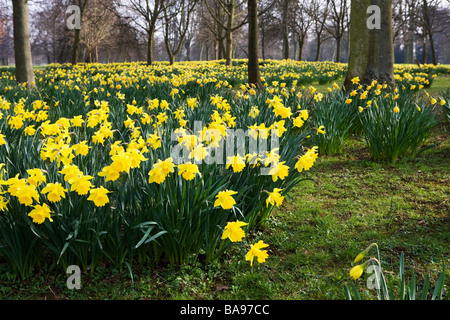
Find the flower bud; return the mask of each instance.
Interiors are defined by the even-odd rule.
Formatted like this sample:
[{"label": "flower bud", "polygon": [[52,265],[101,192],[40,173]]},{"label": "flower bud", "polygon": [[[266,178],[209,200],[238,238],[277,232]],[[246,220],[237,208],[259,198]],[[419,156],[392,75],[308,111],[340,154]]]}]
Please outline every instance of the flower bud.
[{"label": "flower bud", "polygon": [[352,277],[355,280],[359,278],[360,278],[364,271],[366,264],[365,262],[364,264],[355,266],[351,269],[349,273],[351,278]]}]

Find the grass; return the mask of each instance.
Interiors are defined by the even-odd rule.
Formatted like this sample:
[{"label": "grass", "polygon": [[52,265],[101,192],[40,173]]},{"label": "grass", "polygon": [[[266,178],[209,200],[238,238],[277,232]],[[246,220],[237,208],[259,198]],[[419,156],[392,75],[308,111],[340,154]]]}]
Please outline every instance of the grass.
[{"label": "grass", "polygon": [[[315,180],[302,182],[290,193],[290,199],[274,212],[272,219],[247,236],[251,238],[262,239],[269,244],[269,258],[265,264],[256,263],[251,269],[240,247],[232,248],[218,264],[204,266],[200,261],[194,265],[172,266],[163,261],[153,265],[132,266],[132,270],[117,270],[109,266],[99,267],[91,273],[82,275],[81,290],[68,290],[66,286],[67,276],[63,270],[47,270],[45,265],[30,279],[20,282],[0,262],[0,299],[158,299],[165,300],[192,299],[263,300],[267,299],[308,300],[345,299],[343,287],[350,284],[348,272],[356,255],[372,242],[376,242],[380,247],[383,267],[389,280],[398,275],[400,253],[405,253],[405,268],[408,275],[415,271],[418,284],[429,274],[433,285],[444,261],[449,268],[450,210],[450,188],[448,183],[450,170],[450,126],[443,121],[430,139],[439,144],[413,161],[404,162],[394,166],[371,161],[363,143],[355,137],[347,141],[342,155],[320,157],[308,176]],[[376,299],[376,292],[365,288],[366,276],[354,282],[365,299]]]},{"label": "grass", "polygon": [[432,86],[427,91],[430,93],[437,93],[444,92],[449,89],[450,85],[450,76],[448,75],[440,75],[434,79]]}]

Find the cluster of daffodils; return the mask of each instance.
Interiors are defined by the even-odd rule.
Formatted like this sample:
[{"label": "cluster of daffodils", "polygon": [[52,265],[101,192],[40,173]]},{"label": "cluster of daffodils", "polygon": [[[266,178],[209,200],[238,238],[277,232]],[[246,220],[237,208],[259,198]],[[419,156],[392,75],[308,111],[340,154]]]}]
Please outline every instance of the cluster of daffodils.
[{"label": "cluster of daffodils", "polygon": [[[380,84],[374,79],[371,84],[365,87],[361,86],[359,77],[354,77],[351,81],[357,87],[349,93],[349,98],[344,102],[347,104],[357,103],[359,112],[362,113],[373,105],[377,106],[377,100],[379,97],[390,98],[394,101],[394,108],[391,110],[395,113],[399,113],[400,109],[396,102],[400,98],[400,94],[398,86],[394,88],[392,92],[383,92],[383,89],[387,89],[387,84]],[[430,99],[429,101],[431,105],[435,105],[439,104],[443,107],[447,102],[441,97],[436,98],[432,96],[427,92],[424,94]],[[411,84],[409,88],[411,90],[420,90],[424,88],[424,85],[419,85]],[[395,77],[396,81],[404,79],[400,75],[396,74]],[[411,75],[405,72],[405,77],[409,80],[413,79]],[[420,112],[421,108],[416,105],[416,109]],[[417,80],[417,76],[414,80]]]},{"label": "cluster of daffodils", "polygon": [[[301,143],[310,127],[305,124],[310,117],[308,109],[290,101],[298,99],[296,65],[286,61],[286,72],[276,81],[265,82],[264,100],[258,99],[261,92],[251,85],[241,86],[246,95],[227,95],[232,87],[227,78],[245,82],[240,67],[234,70],[214,62],[201,64],[179,64],[175,70],[161,63],[150,68],[140,64],[84,65],[68,68],[49,66],[48,72],[36,72],[36,85],[46,93],[39,97],[26,95],[21,90],[14,94],[0,84],[0,147],[4,152],[0,156],[0,210],[11,216],[23,211],[25,221],[45,226],[35,228],[48,238],[45,232],[58,232],[58,227],[66,221],[101,212],[102,225],[94,231],[100,234],[108,232],[110,213],[138,216],[140,208],[151,216],[154,208],[173,196],[170,207],[187,199],[176,199],[177,195],[169,194],[171,186],[178,185],[190,190],[200,188],[213,176],[221,174],[220,179],[240,176],[252,183],[253,176],[260,169],[266,169],[266,178],[257,178],[268,184],[254,189],[230,186],[214,189],[215,202],[197,200],[202,210],[221,211],[224,218],[222,239],[240,243],[245,237],[244,226],[254,223],[261,216],[282,205],[289,186],[297,181],[299,173],[310,170],[318,157],[318,147],[302,148]],[[279,146],[263,150],[247,148],[244,154],[226,155],[223,162],[207,162],[230,138],[228,130],[241,130],[257,141],[277,138],[293,146],[290,157],[280,152]],[[246,259],[253,266],[254,260],[263,264],[268,256],[265,242],[250,243]],[[239,210],[247,221],[234,221],[232,214]],[[253,104],[242,114],[233,107],[246,107],[249,101]],[[183,152],[183,161],[175,157],[172,148]],[[194,120],[202,118],[201,127],[195,128]],[[271,73],[276,64],[268,64],[266,72]],[[325,127],[316,128],[318,133],[325,133]],[[259,199],[257,206],[251,204],[251,199]],[[24,156],[19,166],[13,164]],[[269,121],[260,114],[269,114]],[[315,91],[316,99],[322,99]]]}]

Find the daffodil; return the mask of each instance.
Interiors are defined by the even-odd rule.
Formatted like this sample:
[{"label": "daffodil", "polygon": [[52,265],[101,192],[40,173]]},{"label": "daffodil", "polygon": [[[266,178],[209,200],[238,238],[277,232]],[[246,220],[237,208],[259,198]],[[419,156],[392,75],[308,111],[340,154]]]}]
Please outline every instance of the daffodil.
[{"label": "daffodil", "polygon": [[76,165],[72,164],[73,165],[65,165],[61,171],[58,171],[58,173],[60,173],[64,175],[64,180],[67,181],[73,181],[73,179],[77,178],[82,175],[82,173],[80,169]]},{"label": "daffodil", "polygon": [[260,112],[257,106],[252,106],[249,114],[250,117],[255,118],[259,115]]},{"label": "daffodil", "polygon": [[25,134],[29,136],[33,136],[35,134],[36,130],[34,127],[35,127],[34,125],[30,125],[26,127],[24,131]]},{"label": "daffodil", "polygon": [[41,183],[46,182],[46,177],[41,169],[37,168],[33,169],[28,169],[27,172],[29,176],[28,175],[27,182],[36,187],[38,187]]},{"label": "daffodil", "polygon": [[308,120],[309,116],[309,111],[305,109],[300,111],[300,116],[304,121]]},{"label": "daffodil", "polygon": [[221,191],[216,195],[216,199],[214,203],[214,207],[219,207],[220,205],[223,209],[228,210],[226,209],[231,209],[236,203],[235,199],[232,196],[238,193],[237,192],[232,190],[224,190],[226,191]]},{"label": "daffodil", "polygon": [[47,204],[44,203],[43,205],[38,205],[34,206],[34,209],[27,215],[32,218],[33,222],[34,223],[38,224],[42,224],[45,220],[45,219],[49,219],[50,222],[53,222],[53,219],[51,217],[51,211]]},{"label": "daffodil", "polygon": [[224,231],[222,235],[222,239],[224,239],[228,238],[230,241],[235,242],[240,242],[245,236],[245,231],[241,228],[249,224],[244,222],[237,220],[239,221],[233,222],[228,222],[224,229]]},{"label": "daffodil", "polygon": [[167,175],[174,172],[175,164],[174,165],[173,160],[171,157],[163,161],[159,159],[156,164],[154,164],[152,169],[149,173],[149,183],[155,183],[160,184],[165,181]]},{"label": "daffodil", "polygon": [[275,116],[283,118],[289,118],[292,114],[291,109],[288,107],[284,107],[283,105],[279,106],[280,105],[275,105],[273,111],[275,115]]},{"label": "daffodil", "polygon": [[131,158],[130,158],[128,153],[123,150],[122,150],[117,154],[112,156],[111,158],[113,162],[112,161],[111,167],[113,167],[116,171],[129,173],[129,172],[131,168]]},{"label": "daffodil", "polygon": [[116,170],[113,166],[110,165],[103,168],[101,172],[98,173],[98,176],[105,177],[105,181],[116,181],[120,176],[120,172]]},{"label": "daffodil", "polygon": [[250,264],[252,267],[254,259],[256,256],[258,262],[260,263],[264,263],[268,257],[268,255],[267,250],[260,250],[269,246],[266,244],[261,240],[256,243],[257,244],[252,244],[249,251],[247,252],[246,257],[245,256],[246,261],[250,261]]},{"label": "daffodil", "polygon": [[294,118],[293,123],[294,126],[300,128],[304,125],[304,121],[302,117],[301,116],[297,116],[299,117]]},{"label": "daffodil", "polygon": [[6,144],[5,136],[6,138],[6,136],[0,133],[0,145],[2,145]]},{"label": "daffodil", "polygon": [[150,144],[151,148],[155,150],[156,150],[161,147],[161,138],[156,134],[149,134],[147,139],[147,143]]},{"label": "daffodil", "polygon": [[318,147],[314,147],[310,149],[301,157],[300,157],[295,166],[296,169],[300,172],[304,171],[308,171],[314,164],[318,156]]},{"label": "daffodil", "polygon": [[326,133],[325,128],[326,127],[322,125],[318,128],[317,129],[317,134],[324,134]]},{"label": "daffodil", "polygon": [[192,180],[194,179],[196,174],[200,174],[200,172],[197,165],[195,164],[189,163],[185,163],[187,164],[182,164],[178,165],[179,172],[177,173],[180,175],[186,180]]},{"label": "daffodil", "polygon": [[353,263],[355,264],[361,261],[373,247],[377,247],[377,245],[376,243],[372,243],[363,251],[358,254]]},{"label": "daffodil", "polygon": [[24,205],[28,206],[32,205],[33,201],[39,202],[39,195],[37,191],[35,186],[28,184],[25,179],[18,179],[18,175],[14,178],[12,178],[5,182],[9,185],[8,191],[11,195],[17,197],[20,203]]},{"label": "daffodil", "polygon": [[281,162],[280,162],[273,166],[272,167],[269,172],[269,175],[272,176],[273,181],[275,182],[279,179],[283,180],[288,176],[289,172],[289,166],[285,165],[285,161]]},{"label": "daffodil", "polygon": [[283,190],[275,187],[272,192],[270,192],[268,197],[266,200],[266,204],[268,208],[269,204],[273,205],[276,204],[276,206],[280,206],[282,203],[284,199],[284,196],[281,196],[280,192]]},{"label": "daffodil", "polygon": [[89,150],[91,147],[87,145],[87,141],[83,141],[77,144],[73,145],[73,149],[74,149],[76,155],[81,155],[85,156],[88,154]]},{"label": "daffodil", "polygon": [[91,189],[90,192],[90,196],[89,194],[88,200],[93,201],[96,206],[98,207],[102,207],[108,203],[109,203],[109,199],[107,195],[107,194],[111,192],[109,191],[105,188],[102,186],[99,188]]},{"label": "daffodil", "polygon": [[245,167],[245,160],[242,156],[238,155],[236,156],[228,157],[227,160],[226,168],[228,169],[231,166],[233,168],[233,172],[241,172]]},{"label": "daffodil", "polygon": [[67,189],[66,189],[58,182],[54,183],[49,183],[42,189],[41,193],[45,194],[48,193],[47,198],[50,202],[58,202],[62,199],[60,198],[65,198],[65,192],[67,192]]},{"label": "daffodil", "polygon": [[71,185],[71,191],[75,191],[76,192],[80,195],[85,195],[89,192],[93,185],[90,181],[93,177],[89,175],[80,175],[80,176],[70,179],[69,182]]},{"label": "daffodil", "polygon": [[72,125],[72,126],[77,127],[81,127],[84,122],[84,119],[83,121],[82,116],[75,116],[75,117],[70,120],[70,121]]},{"label": "daffodil", "polygon": [[366,264],[361,264],[363,265],[357,265],[352,268],[349,273],[351,278],[353,278],[355,280],[359,278],[360,278],[364,271]]}]

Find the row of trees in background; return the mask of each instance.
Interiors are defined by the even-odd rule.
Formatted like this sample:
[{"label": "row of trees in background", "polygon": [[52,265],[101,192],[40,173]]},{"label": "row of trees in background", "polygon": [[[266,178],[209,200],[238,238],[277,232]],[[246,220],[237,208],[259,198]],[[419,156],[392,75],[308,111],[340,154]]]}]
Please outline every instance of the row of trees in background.
[{"label": "row of trees in background", "polygon": [[[146,61],[150,64],[157,59],[171,61],[225,59],[228,65],[235,58],[248,58],[248,21],[249,13],[247,0],[29,0],[32,50],[35,63],[99,62]],[[257,7],[260,58],[347,62],[349,57],[350,0],[258,0]],[[394,52],[396,61],[408,63],[449,63],[449,47],[447,39],[450,34],[449,8],[442,5],[442,0],[394,0],[392,4]],[[0,64],[9,64],[13,55],[12,0],[0,0],[0,23],[4,32],[0,45]],[[67,26],[67,19],[73,13],[67,10],[70,5],[77,5],[81,10],[81,29],[70,30]]]}]

